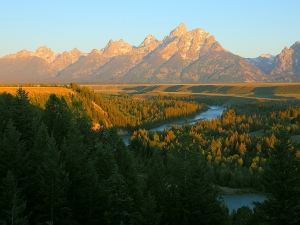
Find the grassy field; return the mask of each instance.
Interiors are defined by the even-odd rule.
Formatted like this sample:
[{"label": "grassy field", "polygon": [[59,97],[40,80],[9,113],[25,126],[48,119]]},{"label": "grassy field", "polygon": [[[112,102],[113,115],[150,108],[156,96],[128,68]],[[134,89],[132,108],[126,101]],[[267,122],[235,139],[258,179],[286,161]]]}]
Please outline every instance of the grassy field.
[{"label": "grassy field", "polygon": [[144,97],[148,95],[169,94],[195,95],[218,96],[226,96],[246,98],[278,99],[300,99],[300,83],[256,83],[254,84],[184,84],[180,85],[176,84],[160,84],[156,85],[152,84],[110,84],[88,85],[83,85],[92,89],[96,92],[107,93],[111,94],[126,93],[131,95],[135,97]]},{"label": "grassy field", "polygon": [[[49,94],[53,93],[59,95],[66,95],[70,93],[75,93],[70,89],[62,87],[23,87],[21,88],[27,92],[29,97],[33,96],[37,94]],[[0,93],[7,92],[5,93],[9,93],[13,95],[17,92],[15,91],[20,87],[0,87]]]},{"label": "grassy field", "polygon": [[[173,94],[182,95],[197,95],[208,96],[216,98],[220,98],[231,97],[245,99],[245,98],[256,99],[269,99],[284,100],[288,99],[293,100],[300,99],[300,83],[254,83],[252,84],[100,84],[94,85],[88,84],[82,85],[88,87],[96,92],[111,94],[115,94],[126,93],[136,98],[144,98],[149,96]],[[67,88],[61,87],[24,87],[22,88],[29,92],[29,97],[36,94],[48,94],[53,93],[61,95],[72,93],[73,91]],[[16,92],[17,87],[0,87],[0,93],[5,92],[13,94]]]}]

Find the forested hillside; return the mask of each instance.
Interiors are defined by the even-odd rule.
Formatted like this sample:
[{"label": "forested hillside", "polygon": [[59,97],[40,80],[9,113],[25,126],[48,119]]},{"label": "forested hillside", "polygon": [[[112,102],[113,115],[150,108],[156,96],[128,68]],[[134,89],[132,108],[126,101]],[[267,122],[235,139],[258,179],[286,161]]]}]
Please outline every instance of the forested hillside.
[{"label": "forested hillside", "polygon": [[[196,102],[194,97],[190,96],[185,97],[167,96],[162,96],[154,97],[142,100],[131,98],[128,94],[116,95],[106,95],[108,94],[95,93],[88,88],[83,86],[82,87],[72,82],[70,86],[76,93],[78,93],[84,106],[87,110],[88,115],[92,117],[94,121],[98,121],[102,124],[108,125],[111,124],[118,127],[125,128],[131,131],[138,129],[139,127],[150,128],[165,123],[166,121],[170,121],[194,115],[199,112],[208,109],[205,104]],[[99,113],[99,107],[104,113]]]},{"label": "forested hillside", "polygon": [[[200,163],[203,172],[196,183],[191,180],[188,184],[190,188],[199,190],[198,196],[204,191],[211,194],[202,202],[192,200],[195,192],[188,192],[190,196],[191,208],[189,212],[183,212],[180,205],[185,201],[183,196],[173,199],[174,190],[175,186],[165,180],[156,187],[152,186],[154,190],[149,189],[150,184],[146,178],[137,172],[135,161],[114,127],[92,130],[92,121],[79,101],[68,104],[65,98],[51,94],[43,109],[31,104],[26,92],[20,87],[15,97],[5,93],[0,95],[0,167],[0,184],[1,188],[0,205],[0,219],[5,224],[167,224],[178,224],[178,221],[191,221],[204,215],[207,221],[213,220],[223,225],[222,219],[229,216],[222,202],[218,197],[218,193],[210,179],[209,174],[204,172],[209,170],[201,154],[195,152],[194,177],[198,170],[196,165]],[[202,179],[208,180],[202,188],[197,186]],[[206,210],[198,212],[198,204]],[[162,188],[162,193],[156,193],[157,188]],[[156,164],[152,172],[155,177]],[[171,201],[176,205],[168,206]],[[159,202],[156,194],[160,195]],[[173,213],[177,214],[175,219]]]},{"label": "forested hillside", "polygon": [[[167,120],[190,115],[204,108],[200,98],[189,97],[179,98],[175,96],[167,97],[158,97],[145,100],[135,100],[126,95],[117,96],[99,95],[83,87],[71,84],[73,93],[61,96],[53,94],[39,98],[30,99],[27,92],[20,87],[14,95],[4,93],[0,95],[0,221],[4,224],[172,224],[240,224],[239,222],[255,224],[271,224],[281,214],[283,224],[293,218],[294,224],[300,221],[299,207],[300,185],[299,179],[300,157],[299,145],[290,141],[290,137],[296,139],[299,134],[300,109],[297,101],[254,101],[232,107],[224,112],[220,118],[207,121],[200,121],[193,125],[174,126],[161,132],[149,132],[144,129],[136,130],[130,140],[130,144],[127,148],[117,133],[117,126],[132,129],[139,127],[128,121],[136,115],[140,119],[140,127],[146,127]],[[236,211],[231,216],[220,195],[218,185],[233,187],[251,187],[271,194],[267,202],[258,204],[253,213],[250,209]],[[94,119],[99,119],[93,112],[93,107],[103,109],[102,126],[98,129],[92,129]],[[278,174],[282,189],[273,188]],[[113,118],[123,118],[124,124],[117,123]],[[284,206],[291,210],[277,211]],[[282,193],[287,202],[277,196]],[[270,204],[274,209],[275,214],[269,211]]]},{"label": "forested hillside", "polygon": [[193,125],[186,125],[179,128],[176,124],[170,129],[166,129],[162,132],[150,132],[142,129],[135,131],[130,140],[130,146],[139,160],[143,164],[147,163],[153,152],[158,149],[163,155],[182,147],[191,145],[203,152],[208,163],[214,174],[214,178],[216,183],[221,186],[227,186],[235,188],[250,187],[261,189],[261,183],[260,178],[266,165],[269,154],[274,145],[279,134],[279,128],[288,128],[289,134],[298,142],[294,143],[295,148],[300,149],[298,138],[300,131],[299,123],[300,121],[300,109],[297,102],[275,102],[269,101],[259,102],[258,100],[238,106],[234,106],[230,109],[224,112],[221,118],[217,118],[213,120],[201,121]]},{"label": "forested hillside", "polygon": [[[109,127],[114,126],[125,129],[129,131],[133,131],[139,128],[149,128],[157,126],[169,121],[173,121],[179,119],[183,119],[192,116],[201,111],[207,110],[207,105],[200,102],[194,97],[192,96],[179,97],[174,95],[167,95],[145,98],[147,99],[138,99],[132,98],[127,94],[117,94],[111,95],[99,93],[96,93],[92,90],[84,86],[80,86],[72,82],[70,85],[66,85],[60,86],[56,85],[48,86],[45,84],[41,84],[38,88],[36,85],[30,84],[25,85],[24,89],[29,92],[30,98],[30,103],[43,109],[51,93],[55,93],[58,97],[63,97],[69,107],[72,107],[80,102],[84,110],[89,117],[91,117],[94,125],[100,124],[102,126]],[[14,95],[17,88],[15,87],[6,87],[3,90]]]}]

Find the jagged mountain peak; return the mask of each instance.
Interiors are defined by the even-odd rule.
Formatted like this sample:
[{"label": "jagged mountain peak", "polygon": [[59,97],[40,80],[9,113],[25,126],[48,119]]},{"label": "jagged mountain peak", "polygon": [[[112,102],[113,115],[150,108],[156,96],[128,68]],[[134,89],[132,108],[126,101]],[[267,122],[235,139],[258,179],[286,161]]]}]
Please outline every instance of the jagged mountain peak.
[{"label": "jagged mountain peak", "polygon": [[149,34],[150,35],[147,35],[143,42],[138,46],[141,47],[145,47],[151,44],[156,41],[157,41],[155,37],[153,35]]},{"label": "jagged mountain peak", "polygon": [[44,59],[48,61],[48,62],[52,62],[56,59],[59,54],[54,53],[52,50],[44,45],[41,46],[35,51],[34,56],[36,56]]},{"label": "jagged mountain peak", "polygon": [[44,45],[41,45],[41,46],[37,48],[36,52],[38,52],[48,50],[49,51],[50,50],[51,52],[51,49]]},{"label": "jagged mountain peak", "polygon": [[104,49],[103,52],[104,56],[108,57],[112,57],[127,53],[128,52],[132,50],[133,46],[132,46],[124,41],[125,40],[121,39],[118,41],[114,41],[111,39],[107,44]]},{"label": "jagged mountain peak", "polygon": [[73,55],[85,55],[85,54],[81,52],[81,51],[76,48],[74,48],[69,52]]},{"label": "jagged mountain peak", "polygon": [[118,46],[122,45],[121,46],[123,45],[132,46],[126,42],[122,39],[118,40],[120,41],[115,41],[111,39],[110,39],[106,46],[105,47],[105,48],[109,48],[111,46]]},{"label": "jagged mountain peak", "polygon": [[204,34],[208,36],[210,36],[210,34],[204,30],[200,28],[195,28],[197,29],[193,29],[191,32],[195,34]]},{"label": "jagged mountain peak", "polygon": [[95,82],[106,82],[110,83],[119,82],[173,83],[222,82],[260,82],[272,80],[300,80],[300,45],[300,41],[296,41],[290,48],[285,47],[276,57],[269,54],[263,54],[259,57],[246,60],[227,51],[216,41],[213,35],[199,28],[188,31],[182,22],[162,40],[158,40],[151,34],[147,35],[141,44],[137,47],[132,46],[121,39],[117,41],[109,40],[105,47],[99,50],[95,49],[88,54],[80,52],[77,48],[58,54],[54,53],[51,49],[43,45],[33,52],[22,50],[15,54],[8,55],[0,59],[0,79],[7,80],[12,76],[15,81],[22,82],[26,78],[28,82],[34,82],[36,78],[43,79],[58,79],[62,81]]},{"label": "jagged mountain peak", "polygon": [[181,36],[187,32],[186,27],[184,23],[179,24],[174,30],[172,30],[169,36],[170,37],[174,37],[178,36],[177,37]]}]

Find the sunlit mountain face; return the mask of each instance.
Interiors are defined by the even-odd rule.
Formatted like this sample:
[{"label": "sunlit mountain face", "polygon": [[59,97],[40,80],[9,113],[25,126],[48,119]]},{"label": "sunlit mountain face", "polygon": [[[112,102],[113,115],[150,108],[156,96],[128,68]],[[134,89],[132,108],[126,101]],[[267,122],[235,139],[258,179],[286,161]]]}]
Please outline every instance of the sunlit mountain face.
[{"label": "sunlit mountain face", "polygon": [[69,52],[56,53],[46,46],[41,46],[34,53],[24,50],[0,58],[0,82],[77,82],[132,83],[230,83],[288,81],[299,81],[300,73],[299,61],[300,55],[300,42],[296,42],[289,49],[285,47],[281,53],[276,56],[264,54],[256,58],[244,58],[233,54],[222,47],[220,43],[210,34],[199,28],[187,31],[185,25],[182,23],[161,40],[157,40],[153,35],[149,34],[139,46],[133,46],[122,40],[116,41],[110,40],[105,47],[99,50],[95,49],[88,53],[84,53],[75,48]]}]

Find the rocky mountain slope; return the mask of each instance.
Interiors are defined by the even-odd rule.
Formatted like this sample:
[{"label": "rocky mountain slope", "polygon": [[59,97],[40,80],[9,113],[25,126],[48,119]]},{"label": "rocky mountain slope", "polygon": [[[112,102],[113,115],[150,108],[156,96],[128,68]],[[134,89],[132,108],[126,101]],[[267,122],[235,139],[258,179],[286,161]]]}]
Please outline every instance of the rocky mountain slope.
[{"label": "rocky mountain slope", "polygon": [[296,41],[290,48],[285,47],[278,55],[274,56],[268,55],[270,54],[264,55],[259,56],[261,57],[253,58],[247,58],[246,60],[257,67],[269,76],[270,79],[274,81],[291,82],[296,81],[300,81],[300,41]]},{"label": "rocky mountain slope", "polygon": [[41,46],[34,52],[30,52],[26,50],[22,50],[15,54],[11,54],[0,58],[0,82],[37,82],[49,80],[54,80],[58,73],[73,63],[78,61],[86,55],[75,48],[69,52],[64,52],[61,54],[54,53],[53,51],[45,46]]},{"label": "rocky mountain slope", "polygon": [[256,58],[245,58],[246,60],[257,67],[264,72],[264,73],[269,74],[272,69],[273,69],[273,65],[275,57],[269,54],[263,54]]},{"label": "rocky mountain slope", "polygon": [[90,54],[80,61],[73,64],[60,73],[57,79],[63,81],[74,80],[77,82],[96,82],[119,83],[186,83],[209,82],[259,82],[266,81],[265,75],[258,69],[247,62],[242,58],[227,51],[218,43],[212,35],[201,29],[196,29],[188,32],[184,24],[181,24],[168,34],[170,35],[160,41],[156,40],[154,36],[148,35],[142,43],[137,47],[130,46],[122,40],[115,42],[111,40],[106,46],[95,54]]},{"label": "rocky mountain slope", "polygon": [[198,28],[187,32],[185,24],[181,24],[162,40],[158,40],[152,35],[148,35],[139,46],[133,46],[122,40],[116,41],[110,40],[102,50],[94,49],[88,54],[82,53],[76,48],[71,51],[60,54],[55,53],[50,49],[44,46],[40,47],[34,52],[23,50],[15,54],[8,55],[0,59],[0,82],[73,82],[130,83],[212,83],[261,82],[267,82],[280,79],[280,76],[287,76],[291,80],[295,78],[294,73],[299,70],[298,61],[299,55],[298,50],[298,45],[285,50],[279,56],[273,57],[262,56],[256,59],[245,59],[226,50],[215,40],[214,36]]}]

